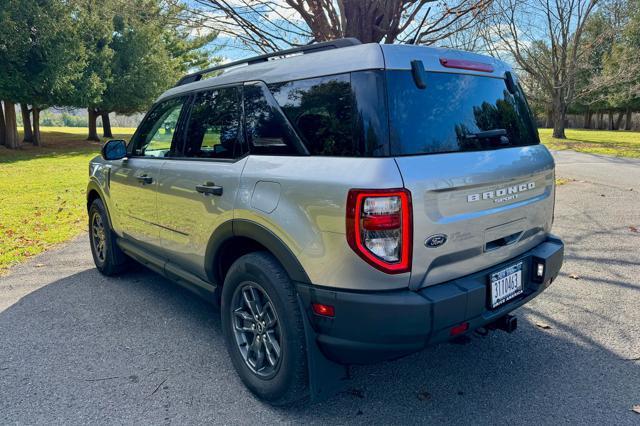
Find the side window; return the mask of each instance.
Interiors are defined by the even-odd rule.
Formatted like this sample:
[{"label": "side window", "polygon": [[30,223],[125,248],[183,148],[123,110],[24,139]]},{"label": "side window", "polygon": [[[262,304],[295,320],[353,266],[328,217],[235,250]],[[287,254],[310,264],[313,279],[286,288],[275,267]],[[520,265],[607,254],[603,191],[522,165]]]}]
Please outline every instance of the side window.
[{"label": "side window", "polygon": [[138,133],[134,141],[133,152],[133,156],[158,157],[164,157],[170,155],[172,147],[173,138],[178,124],[178,120],[184,103],[184,98],[174,98],[160,103],[154,107],[141,125]]},{"label": "side window", "polygon": [[245,152],[242,145],[241,122],[241,93],[239,87],[229,87],[198,93],[195,98],[187,126],[186,141],[184,153],[185,157],[212,158],[219,158],[230,159],[242,156]]},{"label": "side window", "polygon": [[271,105],[264,92],[264,88],[258,84],[248,84],[244,86],[244,107],[247,139],[249,144],[249,150],[251,154],[264,155],[294,155],[298,154],[296,137],[290,129],[281,113],[276,106]]},{"label": "side window", "polygon": [[268,86],[278,103],[305,143],[311,155],[344,156],[357,156],[362,155],[353,136],[353,105],[350,80],[350,74],[337,75],[275,84]]}]

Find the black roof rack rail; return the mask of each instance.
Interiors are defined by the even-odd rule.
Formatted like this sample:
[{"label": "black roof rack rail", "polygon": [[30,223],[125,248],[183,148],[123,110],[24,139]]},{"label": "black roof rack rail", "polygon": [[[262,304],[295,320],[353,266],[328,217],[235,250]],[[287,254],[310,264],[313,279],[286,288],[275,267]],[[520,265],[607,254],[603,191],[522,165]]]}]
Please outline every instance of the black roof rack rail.
[{"label": "black roof rack rail", "polygon": [[204,70],[189,74],[183,77],[177,82],[176,87],[201,80],[204,75],[220,70],[244,64],[251,65],[267,61],[271,58],[299,53],[305,54],[332,49],[347,47],[362,44],[357,38],[342,38],[334,40],[312,44],[274,52],[244,59],[205,69]]}]

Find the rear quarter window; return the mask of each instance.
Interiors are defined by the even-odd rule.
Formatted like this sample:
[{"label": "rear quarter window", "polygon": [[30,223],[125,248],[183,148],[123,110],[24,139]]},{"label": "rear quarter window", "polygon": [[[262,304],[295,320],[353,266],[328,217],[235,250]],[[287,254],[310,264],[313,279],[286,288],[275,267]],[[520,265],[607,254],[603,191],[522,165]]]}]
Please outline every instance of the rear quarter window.
[{"label": "rear quarter window", "polygon": [[305,144],[310,155],[343,156],[354,156],[360,154],[353,133],[353,107],[350,78],[349,74],[337,75],[268,85],[270,90],[281,108]]}]

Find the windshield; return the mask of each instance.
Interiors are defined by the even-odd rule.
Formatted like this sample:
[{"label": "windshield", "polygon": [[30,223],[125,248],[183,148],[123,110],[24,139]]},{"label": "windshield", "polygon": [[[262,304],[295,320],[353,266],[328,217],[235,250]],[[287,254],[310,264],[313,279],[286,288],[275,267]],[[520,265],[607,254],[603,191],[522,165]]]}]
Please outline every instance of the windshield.
[{"label": "windshield", "polygon": [[427,72],[426,89],[419,89],[414,82],[411,71],[387,71],[387,82],[391,144],[392,155],[406,155],[483,150],[519,146],[531,145],[539,143],[537,131],[523,94],[519,88],[514,96],[508,91],[504,79],[498,78],[463,74]]}]

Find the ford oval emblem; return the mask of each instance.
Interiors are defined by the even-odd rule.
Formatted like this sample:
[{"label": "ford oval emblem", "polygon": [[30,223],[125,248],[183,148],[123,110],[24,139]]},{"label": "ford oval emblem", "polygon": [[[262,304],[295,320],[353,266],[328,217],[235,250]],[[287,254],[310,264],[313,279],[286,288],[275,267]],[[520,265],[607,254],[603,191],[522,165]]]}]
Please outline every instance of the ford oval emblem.
[{"label": "ford oval emblem", "polygon": [[425,240],[425,246],[428,248],[436,248],[441,246],[445,244],[447,240],[447,236],[444,234],[436,234],[429,237]]}]

